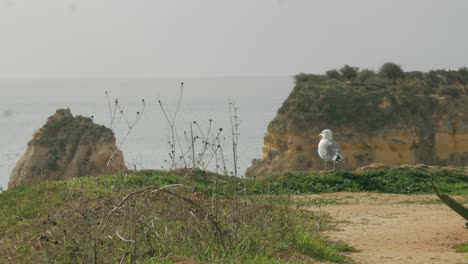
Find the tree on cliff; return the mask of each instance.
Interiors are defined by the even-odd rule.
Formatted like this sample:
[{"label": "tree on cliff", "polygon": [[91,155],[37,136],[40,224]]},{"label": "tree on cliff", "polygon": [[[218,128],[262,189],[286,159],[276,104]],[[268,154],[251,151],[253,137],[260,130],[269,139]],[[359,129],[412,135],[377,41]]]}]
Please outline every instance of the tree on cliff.
[{"label": "tree on cliff", "polygon": [[347,80],[351,80],[355,78],[357,78],[356,77],[358,73],[358,69],[357,67],[353,67],[348,65],[345,65],[339,70],[343,77]]},{"label": "tree on cliff", "polygon": [[341,75],[340,74],[337,70],[334,69],[326,71],[326,76],[331,79],[340,79]]},{"label": "tree on cliff", "polygon": [[404,71],[402,70],[401,66],[391,62],[387,62],[382,65],[378,73],[388,78],[389,79],[395,80],[396,79],[403,78],[405,75]]},{"label": "tree on cliff", "polygon": [[367,69],[364,69],[359,72],[357,77],[359,81],[363,82],[368,80],[370,78],[374,76],[375,76],[375,72],[371,70]]}]

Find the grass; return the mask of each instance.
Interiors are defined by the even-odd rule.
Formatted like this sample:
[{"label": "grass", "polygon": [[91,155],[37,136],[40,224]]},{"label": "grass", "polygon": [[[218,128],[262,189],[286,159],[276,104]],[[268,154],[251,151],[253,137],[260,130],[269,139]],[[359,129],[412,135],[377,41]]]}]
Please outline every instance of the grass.
[{"label": "grass", "polygon": [[[429,171],[398,168],[369,171],[360,173],[338,172],[323,175],[301,172],[293,172],[265,178],[245,178],[225,177],[198,172],[187,175],[182,171],[171,173],[160,171],[140,171],[126,175],[117,175],[97,177],[82,177],[67,181],[45,182],[35,186],[22,186],[0,193],[0,253],[0,262],[117,263],[124,259],[124,263],[172,263],[174,257],[187,257],[203,263],[299,263],[306,257],[340,263],[350,262],[341,252],[355,251],[348,245],[330,242],[320,234],[331,227],[332,219],[325,215],[295,210],[302,206],[336,204],[338,201],[319,198],[295,200],[290,195],[344,191],[407,193],[432,193],[430,180],[436,181],[443,192],[454,194],[468,194],[468,180],[465,174],[455,171]],[[179,184],[187,187],[154,192],[158,186],[165,186]],[[121,206],[116,207],[125,196],[134,192]],[[202,198],[193,198],[192,193],[202,193]],[[143,188],[151,187],[155,188],[142,192]]]},{"label": "grass", "polygon": [[62,206],[66,206],[78,198],[83,199],[89,199],[112,198],[121,191],[153,185],[163,185],[179,183],[180,179],[173,175],[162,172],[153,171],[151,175],[144,172],[138,175],[125,176],[121,175],[116,175],[109,177],[81,177],[68,181],[55,181],[47,182],[34,186],[19,186],[10,191],[3,192],[0,196],[0,220],[0,231],[7,227],[15,224],[19,221],[32,218],[43,212]]},{"label": "grass", "polygon": [[[185,177],[157,171],[142,171],[132,175],[117,175],[101,177],[82,177],[68,181],[45,182],[36,186],[22,186],[0,193],[0,254],[0,262],[85,263],[117,263],[124,259],[124,263],[171,263],[174,256],[191,257],[202,263],[283,263],[295,262],[280,256],[280,250],[289,250],[294,255],[302,255],[322,259],[333,256],[330,261],[345,262],[346,257],[338,258],[339,250],[320,235],[315,223],[321,220],[311,213],[293,210],[283,204],[256,200],[241,194],[235,195],[236,181],[226,180],[225,190],[232,188],[219,199],[193,200],[190,195],[200,187],[208,194],[210,184],[196,177]],[[130,197],[109,218],[109,214],[122,199],[126,195],[149,186],[166,186],[172,184],[182,184],[190,188],[170,189],[171,193],[147,191]],[[314,238],[296,244],[297,237],[307,233]],[[212,196],[214,185],[210,185]],[[219,233],[215,226],[219,226]]]},{"label": "grass", "polygon": [[411,194],[432,193],[431,179],[435,181],[443,193],[460,194],[468,194],[468,177],[465,173],[456,171],[433,171],[417,170],[405,168],[389,168],[383,169],[367,171],[361,173],[351,172],[337,172],[326,174],[321,174],[302,172],[293,172],[256,179],[247,179],[239,182],[246,191],[251,194],[297,194],[339,192],[345,191],[350,192],[373,192],[392,193]]},{"label": "grass", "polygon": [[338,263],[348,263],[349,259],[338,253],[341,252],[356,252],[355,248],[342,244],[329,242],[320,237],[315,236],[309,233],[300,233],[296,235],[294,243],[295,248],[299,251],[305,254],[313,257],[319,260],[330,261]]},{"label": "grass", "polygon": [[311,206],[335,205],[339,203],[335,200],[329,199],[316,198],[310,199],[294,199],[294,198],[290,196],[280,195],[260,195],[256,196],[253,196],[252,199],[253,199],[257,202],[263,202],[276,204],[280,205],[291,206],[295,206],[297,207],[304,206],[304,207]]},{"label": "grass", "polygon": [[465,243],[457,245],[455,247],[456,252],[463,253],[468,253],[468,242],[465,242]]}]

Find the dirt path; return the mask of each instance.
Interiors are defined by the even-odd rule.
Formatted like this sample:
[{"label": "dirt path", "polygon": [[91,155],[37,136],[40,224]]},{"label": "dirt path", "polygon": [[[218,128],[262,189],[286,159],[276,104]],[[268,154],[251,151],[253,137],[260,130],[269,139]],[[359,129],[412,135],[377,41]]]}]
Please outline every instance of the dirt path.
[{"label": "dirt path", "polygon": [[[349,253],[350,257],[358,263],[370,264],[379,263],[441,263],[445,264],[460,263],[468,263],[468,253],[456,253],[452,246],[468,241],[468,230],[463,228],[465,221],[443,204],[435,203],[436,199],[435,195],[406,195],[363,193],[331,193],[333,194],[312,195],[296,197],[296,199],[324,199],[336,201],[336,204],[308,207],[309,210],[329,213],[333,218],[337,219],[336,230],[326,233],[331,239],[343,241],[353,246],[361,252]],[[466,201],[468,196],[457,197],[458,199]]]}]

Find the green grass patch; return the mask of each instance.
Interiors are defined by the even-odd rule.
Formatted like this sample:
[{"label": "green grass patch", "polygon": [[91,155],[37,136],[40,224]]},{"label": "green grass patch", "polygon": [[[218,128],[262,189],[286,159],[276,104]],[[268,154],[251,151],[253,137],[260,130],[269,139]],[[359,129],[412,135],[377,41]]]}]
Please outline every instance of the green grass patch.
[{"label": "green grass patch", "polygon": [[[22,186],[0,193],[0,236],[2,237],[0,263],[11,260],[19,262],[68,263],[119,262],[124,255],[128,262],[141,263],[170,263],[173,256],[192,257],[203,263],[283,263],[296,261],[284,257],[278,253],[283,251],[342,264],[350,261],[339,253],[353,251],[353,247],[338,243],[333,243],[322,237],[320,232],[332,227],[330,218],[322,215],[298,211],[297,207],[336,204],[336,201],[316,197],[312,199],[294,199],[293,195],[300,194],[346,191],[402,193],[432,193],[431,180],[435,180],[443,193],[468,194],[468,176],[458,171],[430,171],[393,168],[356,173],[352,172],[338,172],[320,175],[315,173],[295,172],[263,178],[246,178],[222,177],[201,172],[190,174],[181,173],[175,174],[158,171],[141,171],[127,175],[117,175],[102,177],[82,177],[66,181],[47,182],[34,186]],[[148,191],[131,196],[120,208],[115,207],[128,194],[150,186],[165,186],[179,183],[186,187],[172,190],[174,194]],[[202,199],[191,197],[194,192],[203,193]]]},{"label": "green grass patch", "polygon": [[[131,175],[117,175],[102,177],[82,177],[67,181],[46,182],[35,186],[20,186],[0,194],[0,236],[4,239],[0,245],[0,261],[56,263],[118,263],[123,257],[126,262],[143,263],[171,263],[173,256],[190,257],[201,263],[289,263],[294,261],[283,258],[277,251],[284,250],[325,260],[343,262],[338,256],[341,250],[321,236],[317,226],[325,227],[328,219],[306,212],[291,210],[286,199],[263,200],[258,196],[249,196],[236,178],[220,178],[204,175],[186,175],[180,176],[158,171],[142,171]],[[169,184],[182,184],[187,187],[170,190],[174,193],[146,191],[130,197],[116,210],[116,205],[128,194],[150,186],[165,186]],[[202,191],[208,198],[200,200],[192,199],[192,192]],[[297,240],[303,232],[314,236],[306,240]],[[108,214],[115,209],[114,214]],[[320,247],[313,252],[314,247]],[[315,200],[322,203],[327,201]]]},{"label": "green grass patch", "polygon": [[433,171],[417,170],[405,168],[390,168],[367,171],[359,173],[355,172],[347,172],[343,171],[325,174],[320,174],[305,172],[291,172],[263,178],[252,178],[240,180],[238,184],[242,186],[246,193],[253,194],[299,194],[316,193],[339,192],[375,192],[390,193],[411,194],[432,193],[431,180],[435,181],[440,188],[442,192],[454,194],[468,194],[468,175],[462,172],[454,171]]},{"label": "green grass patch", "polygon": [[268,196],[261,195],[256,196],[252,196],[251,199],[257,202],[269,203],[288,206],[316,206],[331,205],[335,205],[339,203],[336,200],[319,198],[315,198],[307,199],[303,198],[297,199],[293,197],[289,196],[279,195],[266,195]]},{"label": "green grass patch", "polygon": [[321,260],[325,260],[332,261],[338,263],[350,263],[349,259],[338,253],[341,252],[353,252],[356,250],[349,246],[345,246],[339,243],[334,243],[326,240],[313,234],[305,232],[301,232],[295,235],[294,247],[299,251],[316,259]]},{"label": "green grass patch", "polygon": [[98,199],[104,197],[113,197],[121,191],[127,191],[145,186],[175,184],[183,182],[183,178],[163,172],[152,171],[151,174],[146,171],[133,175],[117,175],[105,177],[80,177],[66,181],[55,181],[45,182],[35,186],[19,186],[11,190],[0,193],[0,234],[3,229],[15,224],[19,221],[36,217],[41,213],[63,205],[67,205],[70,202],[75,201],[77,197],[92,199]]},{"label": "green grass patch", "polygon": [[455,248],[456,252],[463,253],[468,253],[468,242],[458,245],[456,245]]}]

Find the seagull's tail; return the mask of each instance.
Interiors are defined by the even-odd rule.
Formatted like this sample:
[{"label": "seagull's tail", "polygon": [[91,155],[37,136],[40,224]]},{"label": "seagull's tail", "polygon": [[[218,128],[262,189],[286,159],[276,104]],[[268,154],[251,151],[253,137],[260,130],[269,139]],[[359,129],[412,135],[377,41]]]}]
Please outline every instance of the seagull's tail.
[{"label": "seagull's tail", "polygon": [[345,161],[343,156],[339,153],[337,153],[336,158],[333,160],[336,162],[344,162]]}]

